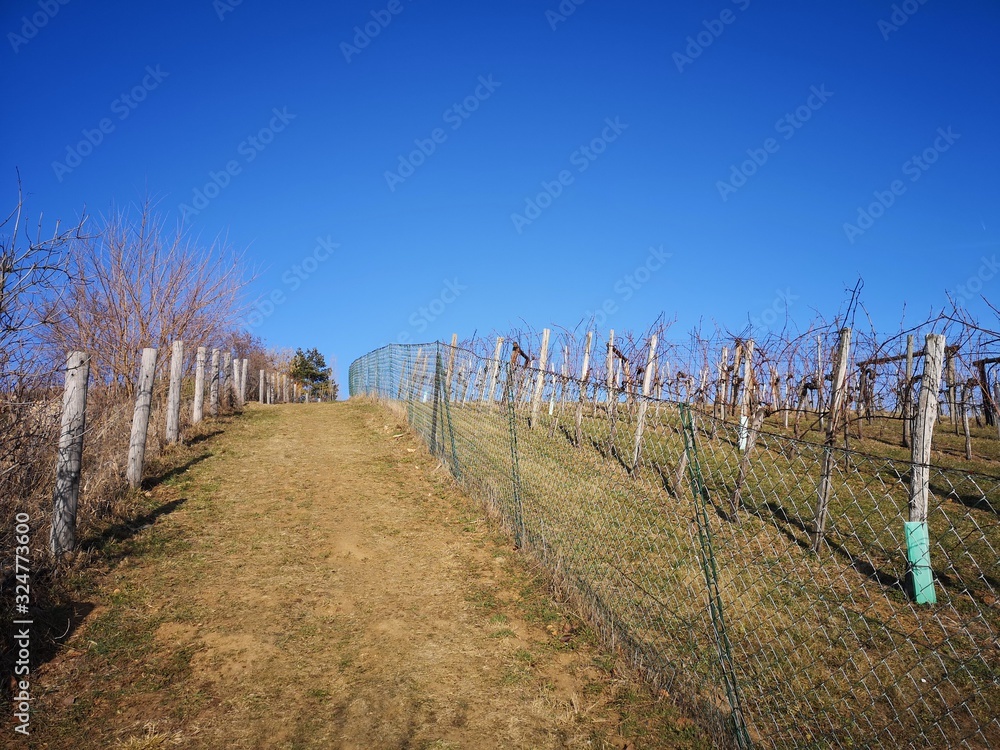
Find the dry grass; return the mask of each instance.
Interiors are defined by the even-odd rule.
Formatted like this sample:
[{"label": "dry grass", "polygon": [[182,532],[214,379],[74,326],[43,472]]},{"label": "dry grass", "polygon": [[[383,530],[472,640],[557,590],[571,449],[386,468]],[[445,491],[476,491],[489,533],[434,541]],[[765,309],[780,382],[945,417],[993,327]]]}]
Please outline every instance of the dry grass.
[{"label": "dry grass", "polygon": [[598,648],[595,635],[567,607],[552,599],[547,582],[497,533],[480,507],[457,491],[450,477],[393,416],[372,405],[352,403],[257,408],[196,448],[210,455],[150,489],[153,521],[101,548],[107,571],[99,581],[83,570],[75,577],[78,600],[92,602],[93,612],[36,679],[46,690],[40,701],[34,738],[50,747],[168,746],[175,741],[186,747],[511,747],[666,748],[703,746],[695,727],[661,695],[650,693],[617,658]]},{"label": "dry grass", "polygon": [[[977,490],[939,473],[932,482],[931,532],[939,601],[935,607],[916,607],[905,594],[906,565],[902,529],[906,506],[906,467],[845,453],[837,462],[827,547],[819,557],[809,550],[821,454],[818,446],[762,436],[743,491],[743,509],[735,516],[731,508],[739,459],[735,425],[699,429],[700,466],[706,482],[718,586],[734,659],[734,670],[753,738],[765,746],[810,743],[889,741],[916,747],[944,742],[983,748],[1000,742],[996,663],[1000,613],[996,601],[1000,531],[995,512],[998,484],[980,482],[983,502],[973,502]],[[609,448],[608,422],[602,414],[584,419],[584,447],[571,446],[573,404],[561,416],[542,414],[534,430],[528,428],[522,406],[517,419],[519,493],[514,492],[508,415],[504,409],[443,404],[434,441],[461,481],[493,507],[513,533],[562,581],[607,639],[624,645],[644,669],[725,742],[728,708],[719,670],[689,483],[673,481],[684,443],[675,405],[650,408],[640,471],[630,472],[634,418],[621,408],[614,451]],[[432,439],[432,403],[410,405],[410,418],[426,440]],[[974,469],[998,468],[989,458],[990,439],[981,434]],[[952,460],[946,425],[939,441]]]}]

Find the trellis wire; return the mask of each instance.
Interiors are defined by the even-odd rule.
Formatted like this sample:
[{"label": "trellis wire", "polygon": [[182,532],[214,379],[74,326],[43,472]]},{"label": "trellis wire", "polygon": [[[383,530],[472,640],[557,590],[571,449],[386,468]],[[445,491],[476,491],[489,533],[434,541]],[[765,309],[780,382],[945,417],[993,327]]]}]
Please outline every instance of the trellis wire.
[{"label": "trellis wire", "polygon": [[[775,424],[717,419],[710,406],[657,400],[595,382],[544,375],[541,408],[532,420],[532,400],[540,371],[438,343],[384,346],[352,363],[349,378],[351,396],[371,396],[399,410],[463,486],[486,503],[524,551],[541,561],[610,643],[621,647],[652,680],[695,718],[718,745],[745,747],[1000,747],[1000,622],[998,552],[1000,548],[1000,478],[932,466],[928,522],[937,603],[918,605],[911,594],[905,541],[910,463],[781,436]],[[825,536],[818,553],[811,551],[816,499],[825,454],[832,469]],[[638,463],[632,463],[640,403],[646,401]]]}]

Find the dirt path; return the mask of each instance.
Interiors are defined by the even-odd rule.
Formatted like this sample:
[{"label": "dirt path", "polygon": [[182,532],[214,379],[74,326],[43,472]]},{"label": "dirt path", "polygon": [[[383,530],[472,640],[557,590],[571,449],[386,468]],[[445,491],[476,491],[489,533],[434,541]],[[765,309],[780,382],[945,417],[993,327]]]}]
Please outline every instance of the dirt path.
[{"label": "dirt path", "polygon": [[62,653],[40,670],[36,680],[43,686],[33,747],[374,748],[500,748],[625,747],[627,735],[641,747],[663,746],[664,726],[682,740],[686,726],[629,681],[610,676],[615,663],[567,611],[552,603],[544,587],[472,502],[459,495],[441,469],[396,419],[374,405],[354,402],[331,405],[293,405],[253,410],[205,444],[195,464],[154,490],[170,510],[107,554],[114,563],[100,582],[80,592],[98,605]]}]

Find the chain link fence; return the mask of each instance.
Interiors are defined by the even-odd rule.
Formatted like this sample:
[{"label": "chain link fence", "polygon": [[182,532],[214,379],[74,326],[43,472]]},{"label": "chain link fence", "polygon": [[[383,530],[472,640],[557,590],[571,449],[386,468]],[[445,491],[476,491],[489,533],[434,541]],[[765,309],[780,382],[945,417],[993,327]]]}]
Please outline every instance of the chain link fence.
[{"label": "chain link fence", "polygon": [[[1000,568],[1000,478],[931,466],[927,548],[933,579],[932,603],[918,604],[905,534],[911,463],[795,439],[783,433],[777,416],[740,421],[713,413],[713,407],[647,398],[616,386],[523,367],[516,357],[486,358],[464,349],[433,343],[385,346],[356,360],[349,369],[350,395],[374,397],[400,412],[470,494],[482,499],[523,549],[541,562],[610,644],[622,648],[655,684],[692,715],[719,747],[1000,747]],[[822,537],[816,533],[817,495],[827,496]]]}]

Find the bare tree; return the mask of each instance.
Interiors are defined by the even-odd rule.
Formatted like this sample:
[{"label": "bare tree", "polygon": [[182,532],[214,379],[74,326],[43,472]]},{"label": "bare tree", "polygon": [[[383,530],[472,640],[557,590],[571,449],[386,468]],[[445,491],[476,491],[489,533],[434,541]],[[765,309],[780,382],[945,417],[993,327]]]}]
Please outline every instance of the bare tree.
[{"label": "bare tree", "polygon": [[0,498],[0,547],[12,549],[13,518],[17,512],[28,512],[34,523],[45,518],[46,499],[51,487],[53,450],[58,438],[59,398],[52,388],[58,381],[59,365],[38,346],[52,322],[45,312],[58,297],[66,282],[68,250],[70,243],[82,238],[82,221],[69,231],[60,231],[57,223],[51,235],[43,233],[41,216],[33,233],[27,230],[23,197],[19,186],[16,206],[0,224]]},{"label": "bare tree", "polygon": [[14,209],[0,224],[0,387],[9,394],[14,387],[23,387],[27,375],[44,366],[39,360],[41,353],[37,345],[44,336],[44,328],[54,322],[48,313],[67,279],[70,243],[85,240],[82,230],[84,218],[71,230],[60,232],[58,221],[50,238],[42,239],[42,219],[40,215],[34,237],[30,236],[25,224],[23,196],[19,184],[17,204]]},{"label": "bare tree", "polygon": [[99,235],[74,241],[67,292],[49,308],[47,315],[52,321],[48,341],[60,351],[76,348],[91,352],[93,375],[98,382],[131,391],[138,353],[144,346],[166,349],[174,338],[192,342],[223,340],[232,328],[240,311],[242,292],[251,279],[239,254],[220,241],[203,248],[181,230],[168,231],[148,200],[135,211],[118,210],[103,220]]}]

